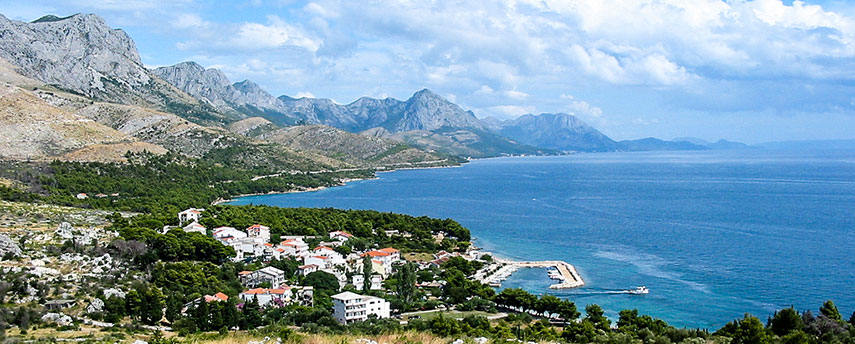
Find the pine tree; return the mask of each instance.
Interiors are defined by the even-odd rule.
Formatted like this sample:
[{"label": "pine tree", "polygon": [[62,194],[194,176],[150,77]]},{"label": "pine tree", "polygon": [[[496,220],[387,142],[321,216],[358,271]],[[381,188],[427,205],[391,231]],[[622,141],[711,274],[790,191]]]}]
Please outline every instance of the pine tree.
[{"label": "pine tree", "polygon": [[167,320],[171,323],[175,322],[180,316],[183,305],[179,299],[174,293],[170,293],[166,300],[166,305],[165,316]]},{"label": "pine tree", "polygon": [[367,293],[371,288],[371,277],[373,270],[373,266],[370,255],[366,253],[363,259],[363,272],[362,272],[364,280],[363,281],[362,292]]},{"label": "pine tree", "polygon": [[416,288],[415,286],[417,278],[414,263],[410,262],[402,266],[398,272],[398,293],[406,307],[412,302],[414,297]]},{"label": "pine tree", "polygon": [[842,321],[842,316],[833,301],[829,300],[822,305],[820,309],[820,313],[828,318],[839,321]]}]

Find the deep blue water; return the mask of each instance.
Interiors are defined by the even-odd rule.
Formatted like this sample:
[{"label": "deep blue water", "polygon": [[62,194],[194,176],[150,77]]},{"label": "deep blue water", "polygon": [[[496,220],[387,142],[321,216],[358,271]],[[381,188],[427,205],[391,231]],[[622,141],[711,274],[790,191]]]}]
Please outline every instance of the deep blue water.
[{"label": "deep blue water", "polygon": [[[477,245],[501,256],[524,260],[559,259],[574,263],[588,285],[574,292],[557,292],[583,306],[597,302],[614,318],[620,309],[635,308],[679,326],[715,329],[747,312],[764,319],[776,309],[792,305],[801,310],[818,308],[824,300],[833,299],[847,318],[855,309],[855,151],[809,152],[747,150],[733,151],[580,154],[575,156],[507,158],[474,161],[458,168],[402,171],[380,174],[378,180],[368,180],[311,193],[258,196],[242,198],[232,204],[266,204],[287,207],[328,207],[377,210],[455,219],[473,231]],[[550,281],[542,269],[521,270],[504,283],[503,287],[521,287],[536,293],[549,292]],[[624,289],[646,284],[652,291],[647,295],[569,295],[609,289]]]}]

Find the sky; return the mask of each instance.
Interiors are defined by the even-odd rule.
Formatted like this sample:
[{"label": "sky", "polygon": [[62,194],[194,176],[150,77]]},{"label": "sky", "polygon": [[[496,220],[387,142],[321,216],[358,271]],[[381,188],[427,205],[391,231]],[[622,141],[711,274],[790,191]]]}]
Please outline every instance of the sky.
[{"label": "sky", "polygon": [[275,95],[331,98],[345,104],[362,96],[406,98],[426,87],[482,117],[511,119],[527,113],[559,112],[572,113],[615,139],[697,137],[709,140],[727,139],[752,143],[781,140],[828,139],[855,139],[855,2],[834,1],[604,0],[388,1],[317,0],[313,1],[269,0],[210,1],[202,0],[115,0],[15,1],[0,0],[0,13],[11,19],[29,21],[46,14],[96,13],[110,25],[124,30],[135,40],[144,64],[152,68],[191,60],[222,71],[234,82],[251,79]]}]

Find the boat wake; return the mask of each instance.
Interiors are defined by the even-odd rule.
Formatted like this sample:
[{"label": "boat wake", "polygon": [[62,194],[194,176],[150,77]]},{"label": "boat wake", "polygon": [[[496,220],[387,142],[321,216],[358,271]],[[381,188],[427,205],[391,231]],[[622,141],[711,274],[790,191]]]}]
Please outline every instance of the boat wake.
[{"label": "boat wake", "polygon": [[619,294],[644,295],[649,293],[649,289],[645,286],[641,286],[634,289],[609,289],[591,290],[573,291],[561,293],[556,293],[555,296],[564,296],[587,295]]}]

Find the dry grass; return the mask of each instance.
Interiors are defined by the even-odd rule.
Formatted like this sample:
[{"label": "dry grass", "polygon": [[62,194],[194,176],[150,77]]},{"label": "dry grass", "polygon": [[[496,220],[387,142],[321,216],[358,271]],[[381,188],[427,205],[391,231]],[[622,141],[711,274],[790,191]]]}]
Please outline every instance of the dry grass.
[{"label": "dry grass", "polygon": [[[289,344],[354,344],[360,339],[368,339],[373,340],[381,344],[396,344],[413,343],[436,344],[449,344],[452,340],[435,336],[429,333],[409,332],[403,332],[403,333],[374,336],[339,335],[309,334],[298,333],[283,342]],[[251,341],[258,342],[262,341],[263,337],[253,336],[243,331],[239,331],[220,338],[210,339],[200,336],[187,338],[187,342],[203,344],[246,344]]]},{"label": "dry grass", "polygon": [[423,262],[431,261],[435,259],[431,253],[417,253],[409,252],[403,254],[403,258],[408,261]]}]

